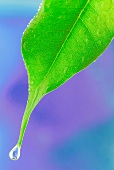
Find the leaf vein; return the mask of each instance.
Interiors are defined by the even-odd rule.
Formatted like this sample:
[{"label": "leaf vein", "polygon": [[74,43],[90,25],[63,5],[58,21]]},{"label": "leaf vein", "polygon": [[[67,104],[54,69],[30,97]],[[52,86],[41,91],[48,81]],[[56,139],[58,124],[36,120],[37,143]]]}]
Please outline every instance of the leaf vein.
[{"label": "leaf vein", "polygon": [[36,89],[36,91],[37,91],[39,87],[43,82],[48,75],[50,71],[58,57],[58,56],[60,53],[62,49],[66,43],[68,38],[73,30],[79,19],[85,9],[88,5],[90,1],[91,0],[88,0],[85,5],[83,9],[81,11],[79,15],[76,19],[70,31],[66,37],[65,41],[64,42],[56,56],[50,67],[48,71],[40,83]]}]

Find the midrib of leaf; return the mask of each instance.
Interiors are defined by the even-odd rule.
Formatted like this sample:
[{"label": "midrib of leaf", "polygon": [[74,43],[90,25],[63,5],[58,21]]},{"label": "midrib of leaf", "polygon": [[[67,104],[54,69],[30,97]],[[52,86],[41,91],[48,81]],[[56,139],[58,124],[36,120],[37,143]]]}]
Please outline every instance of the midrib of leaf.
[{"label": "midrib of leaf", "polygon": [[[49,69],[48,70],[48,71],[38,86],[36,90],[37,91],[40,86],[40,84],[41,86],[44,80],[45,82],[46,76],[47,78],[50,71],[58,57],[60,53],[67,41],[68,37],[70,37],[71,34],[75,26],[80,18],[80,17],[84,11],[86,7],[87,7],[91,0],[88,0],[83,8],[80,12],[73,25],[71,29],[67,35],[65,40],[64,41],[64,42],[57,54]],[[37,97],[38,95],[36,95],[36,96],[34,100],[34,102]],[[40,97],[38,97],[38,98],[39,98]]]},{"label": "midrib of leaf", "polygon": [[[91,4],[90,1],[92,0],[88,0],[83,8],[80,12],[78,16],[79,17],[76,17],[74,24],[73,23],[72,27],[66,37],[64,41],[64,42],[60,48],[60,49],[57,54],[51,65],[47,71],[46,75],[45,75],[39,84],[36,88],[34,92],[34,93],[33,97],[34,96],[31,101],[34,106],[35,106],[35,102],[36,104],[46,93],[46,88],[47,88],[45,84],[46,82],[46,77],[47,79],[49,72],[50,74],[50,71],[55,63],[58,57],[61,52],[61,51],[64,47],[64,46],[67,42],[67,41],[71,34],[79,19],[80,19],[88,31],[88,32],[93,40],[94,42],[95,40],[91,32],[85,24],[84,24],[82,19],[81,18],[82,13],[85,11],[85,7],[86,9],[88,5],[90,5],[96,13],[103,21],[104,23],[104,19],[100,16],[96,10]],[[109,28],[108,27],[106,23],[107,30],[111,33]],[[95,46],[96,44],[96,48],[98,48],[98,45],[96,41]],[[31,94],[29,97],[31,98]],[[29,108],[32,108],[32,104],[31,107]],[[38,92],[39,90],[39,94]]]}]

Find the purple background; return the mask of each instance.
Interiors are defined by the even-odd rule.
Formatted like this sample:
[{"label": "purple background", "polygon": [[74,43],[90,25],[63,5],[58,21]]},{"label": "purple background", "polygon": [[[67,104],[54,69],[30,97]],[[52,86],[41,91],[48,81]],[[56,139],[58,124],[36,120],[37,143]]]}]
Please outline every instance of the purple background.
[{"label": "purple background", "polygon": [[22,58],[20,50],[20,43],[22,34],[27,25],[37,11],[38,6],[40,2],[33,0],[14,1],[0,0],[0,170],[39,170],[114,170],[114,40],[100,58],[96,62],[92,64],[85,70],[77,74],[66,83],[56,90],[44,97],[33,112],[26,132],[21,153],[21,158],[17,161],[11,161],[8,156],[10,149],[15,146],[18,138],[21,122],[27,99],[28,90],[27,79],[27,75]]}]

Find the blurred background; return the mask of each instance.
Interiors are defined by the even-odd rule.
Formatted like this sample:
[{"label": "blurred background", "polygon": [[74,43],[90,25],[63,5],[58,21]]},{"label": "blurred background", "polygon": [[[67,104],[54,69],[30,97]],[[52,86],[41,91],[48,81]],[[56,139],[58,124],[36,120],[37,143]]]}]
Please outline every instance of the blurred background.
[{"label": "blurred background", "polygon": [[44,97],[40,102],[34,111],[29,122],[23,143],[20,160],[16,161],[11,161],[8,155],[10,150],[14,147],[17,142],[22,118],[26,104],[28,92],[27,75],[21,55],[20,48],[21,37],[26,26],[36,13],[41,0],[0,0],[0,170],[39,170],[114,170],[114,40],[100,58],[85,70],[79,73],[69,80],[69,81],[53,92]]}]

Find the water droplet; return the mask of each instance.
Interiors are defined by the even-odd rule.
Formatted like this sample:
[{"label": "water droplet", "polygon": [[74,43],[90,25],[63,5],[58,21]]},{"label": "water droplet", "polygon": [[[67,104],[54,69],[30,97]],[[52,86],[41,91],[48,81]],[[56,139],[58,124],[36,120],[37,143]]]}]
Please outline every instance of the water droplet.
[{"label": "water droplet", "polygon": [[61,19],[62,17],[62,15],[58,16],[58,19]]},{"label": "water droplet", "polygon": [[17,145],[10,151],[9,156],[12,160],[18,160],[20,156],[20,147]]},{"label": "water droplet", "polygon": [[99,36],[100,34],[100,30],[97,30],[96,34]]},{"label": "water droplet", "polygon": [[102,45],[102,40],[99,40],[98,43],[100,45]]},{"label": "water droplet", "polygon": [[84,56],[82,56],[82,64],[84,61]]},{"label": "water droplet", "polygon": [[38,10],[39,12],[42,6],[42,2],[39,6]]},{"label": "water droplet", "polygon": [[97,21],[99,22],[100,21],[100,17],[98,15]]},{"label": "water droplet", "polygon": [[88,42],[88,38],[86,38],[85,40],[86,44]]},{"label": "water droplet", "polygon": [[24,43],[23,46],[24,49],[26,49],[26,43]]},{"label": "water droplet", "polygon": [[66,67],[63,72],[64,72],[64,75],[66,73],[67,69]]},{"label": "water droplet", "polygon": [[104,7],[105,3],[103,1],[101,4],[101,7]]},{"label": "water droplet", "polygon": [[30,84],[33,84],[34,82],[35,81],[31,81]]}]

